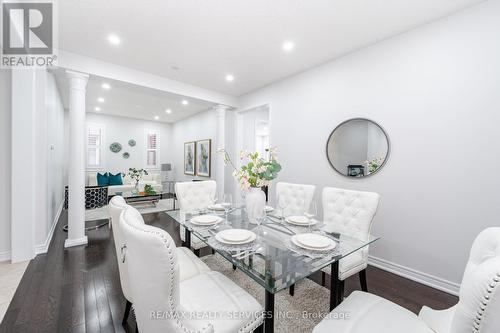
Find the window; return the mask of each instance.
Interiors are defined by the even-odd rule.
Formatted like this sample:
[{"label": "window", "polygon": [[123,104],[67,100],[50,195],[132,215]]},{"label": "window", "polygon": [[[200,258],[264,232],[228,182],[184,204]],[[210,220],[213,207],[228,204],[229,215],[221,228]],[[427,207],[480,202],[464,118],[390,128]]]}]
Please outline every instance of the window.
[{"label": "window", "polygon": [[103,167],[103,156],[104,126],[99,124],[87,124],[87,168],[92,169],[97,169]]},{"label": "window", "polygon": [[146,130],[146,141],[145,150],[146,148],[145,155],[146,156],[145,167],[147,169],[157,169],[159,166],[159,132],[151,130]]}]

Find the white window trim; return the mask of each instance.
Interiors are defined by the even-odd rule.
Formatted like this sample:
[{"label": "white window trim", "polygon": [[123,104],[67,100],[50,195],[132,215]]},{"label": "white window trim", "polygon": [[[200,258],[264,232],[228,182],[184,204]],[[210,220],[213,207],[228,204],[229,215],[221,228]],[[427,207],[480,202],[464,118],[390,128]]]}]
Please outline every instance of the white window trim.
[{"label": "white window trim", "polygon": [[[160,133],[158,130],[150,129],[145,129],[144,134],[144,169],[149,170],[159,170],[160,168],[160,154],[161,142]],[[148,154],[147,154],[149,150],[153,150],[152,149],[148,149],[148,134],[155,134],[156,136],[156,166],[148,166],[147,161]]]},{"label": "white window trim", "polygon": [[[105,154],[104,154],[106,142],[105,137],[106,129],[104,124],[96,123],[87,123],[86,129],[85,140],[85,152],[86,170],[90,170],[94,171],[101,170],[105,168]],[[88,138],[89,128],[92,127],[99,128],[101,131],[101,135],[100,158],[100,165],[96,166],[89,166],[88,161]]]}]

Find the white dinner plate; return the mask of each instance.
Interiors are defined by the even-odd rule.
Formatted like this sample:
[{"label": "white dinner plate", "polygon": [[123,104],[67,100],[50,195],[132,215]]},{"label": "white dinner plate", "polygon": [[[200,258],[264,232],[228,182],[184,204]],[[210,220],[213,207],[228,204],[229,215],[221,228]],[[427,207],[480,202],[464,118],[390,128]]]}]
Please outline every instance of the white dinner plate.
[{"label": "white dinner plate", "polygon": [[222,218],[217,216],[211,215],[200,215],[193,217],[190,221],[191,223],[197,225],[212,225],[217,223],[221,221],[223,219]]},{"label": "white dinner plate", "polygon": [[267,206],[267,204],[264,208],[264,209],[266,212],[270,212],[274,211],[274,208],[270,206]]},{"label": "white dinner plate", "polygon": [[310,219],[305,216],[290,216],[285,218],[285,221],[288,223],[300,226],[306,226],[313,225],[317,223],[317,221]]},{"label": "white dinner plate", "polygon": [[291,237],[291,241],[296,245],[303,248],[310,250],[322,251],[326,251],[334,249],[336,247],[336,243],[331,239],[323,235],[307,233],[308,234],[301,234],[295,235]]},{"label": "white dinner plate", "polygon": [[224,209],[224,207],[220,204],[213,204],[208,206],[209,209],[219,211],[223,211]]},{"label": "white dinner plate", "polygon": [[229,229],[218,232],[215,236],[216,240],[222,243],[230,244],[235,245],[250,243],[256,239],[256,234],[251,231],[243,229]]}]

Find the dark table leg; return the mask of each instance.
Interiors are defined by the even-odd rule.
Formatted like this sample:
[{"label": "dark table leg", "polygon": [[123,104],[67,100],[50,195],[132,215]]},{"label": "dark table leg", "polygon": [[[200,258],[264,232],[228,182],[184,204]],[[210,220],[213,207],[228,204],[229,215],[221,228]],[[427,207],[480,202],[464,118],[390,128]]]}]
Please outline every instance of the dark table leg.
[{"label": "dark table leg", "polygon": [[273,333],[274,331],[274,313],[275,295],[266,290],[265,297],[265,317],[264,321],[265,333]]},{"label": "dark table leg", "polygon": [[332,311],[339,303],[339,285],[338,281],[339,267],[339,262],[338,260],[331,264],[330,288],[330,311]]},{"label": "dark table leg", "polygon": [[183,246],[189,248],[191,247],[191,233],[186,227],[185,230],[185,240]]}]

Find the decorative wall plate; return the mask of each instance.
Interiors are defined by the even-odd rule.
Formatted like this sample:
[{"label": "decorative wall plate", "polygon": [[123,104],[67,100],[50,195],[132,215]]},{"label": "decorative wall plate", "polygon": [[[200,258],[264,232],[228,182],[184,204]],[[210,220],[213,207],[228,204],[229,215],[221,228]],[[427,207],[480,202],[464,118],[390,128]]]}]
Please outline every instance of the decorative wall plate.
[{"label": "decorative wall plate", "polygon": [[130,139],[128,142],[129,146],[133,147],[136,146],[136,141],[134,139]]},{"label": "decorative wall plate", "polygon": [[122,150],[122,146],[121,144],[117,142],[113,142],[110,146],[110,148],[109,146],[110,149],[113,153],[117,153],[121,151]]},{"label": "decorative wall plate", "polygon": [[124,152],[122,156],[123,156],[124,159],[128,159],[130,156],[131,155],[127,152]]}]

